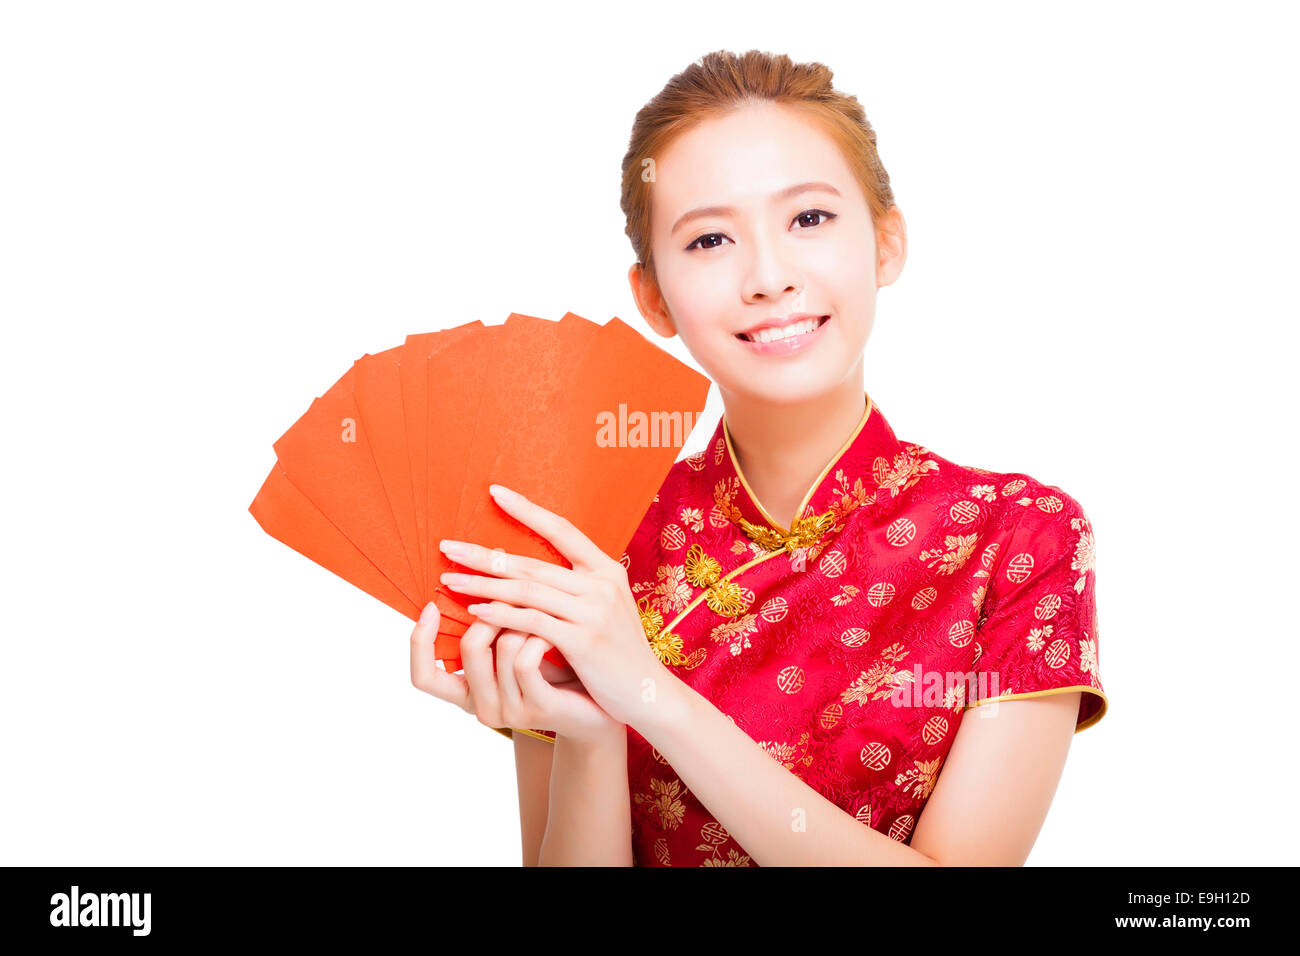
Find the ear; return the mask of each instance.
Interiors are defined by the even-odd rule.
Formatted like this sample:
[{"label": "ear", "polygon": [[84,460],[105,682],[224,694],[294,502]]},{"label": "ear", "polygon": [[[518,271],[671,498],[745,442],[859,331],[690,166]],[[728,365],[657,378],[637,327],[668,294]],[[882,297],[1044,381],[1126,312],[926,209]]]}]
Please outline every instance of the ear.
[{"label": "ear", "polygon": [[638,261],[630,267],[628,277],[631,290],[639,312],[652,329],[664,338],[671,338],[677,334],[674,322],[667,309],[657,282]]},{"label": "ear", "polygon": [[877,227],[876,239],[877,247],[877,287],[891,285],[900,276],[907,257],[906,223],[897,204],[891,206]]}]

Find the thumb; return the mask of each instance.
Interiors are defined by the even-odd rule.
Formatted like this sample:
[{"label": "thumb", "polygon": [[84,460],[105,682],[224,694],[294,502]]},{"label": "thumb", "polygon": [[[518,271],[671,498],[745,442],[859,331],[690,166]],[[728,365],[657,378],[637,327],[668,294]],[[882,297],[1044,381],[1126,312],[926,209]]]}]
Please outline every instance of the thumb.
[{"label": "thumb", "polygon": [[426,604],[419,617],[418,622],[418,626],[438,625],[440,618],[440,613],[435,602],[432,601]]}]

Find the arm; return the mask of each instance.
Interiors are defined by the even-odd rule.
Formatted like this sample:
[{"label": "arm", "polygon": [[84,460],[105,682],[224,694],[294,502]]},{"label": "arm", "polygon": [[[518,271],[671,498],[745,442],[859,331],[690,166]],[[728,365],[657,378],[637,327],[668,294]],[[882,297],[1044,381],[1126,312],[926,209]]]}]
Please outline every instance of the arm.
[{"label": "arm", "polygon": [[514,733],[512,737],[514,746],[520,818],[523,867],[538,866],[539,851],[546,827],[553,751],[554,745],[523,733]]},{"label": "arm", "polygon": [[1006,865],[1023,863],[1048,809],[1073,734],[1079,703],[1077,693],[998,703],[998,716],[964,720],[910,847],[863,824],[824,797],[775,760],[701,694],[674,677],[666,701],[638,731],[653,745],[698,799],[760,866]]},{"label": "arm", "polygon": [[[911,847],[940,858],[947,865],[1020,866],[1025,862],[1043,824],[1061,776],[1075,730],[1080,706],[1080,691],[985,704],[965,714],[934,789],[912,836]],[[993,705],[998,709],[985,718],[977,716],[979,711]]]},{"label": "arm", "polygon": [[[538,866],[632,866],[630,791],[628,778],[626,725],[620,723],[610,735],[592,743],[578,742],[561,734],[556,737],[550,780],[549,803],[545,834],[540,846]],[[538,740],[539,746],[549,746]]]}]

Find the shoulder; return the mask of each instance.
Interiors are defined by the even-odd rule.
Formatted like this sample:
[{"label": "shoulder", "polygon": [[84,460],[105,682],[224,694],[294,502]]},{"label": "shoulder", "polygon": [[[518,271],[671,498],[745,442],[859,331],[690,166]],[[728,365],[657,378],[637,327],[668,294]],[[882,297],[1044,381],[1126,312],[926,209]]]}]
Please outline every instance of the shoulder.
[{"label": "shoulder", "polygon": [[977,508],[984,513],[989,525],[1005,534],[1066,537],[1089,519],[1080,501],[1061,487],[1023,471],[1001,471],[957,463],[921,446],[909,445],[919,457],[934,462],[936,480],[929,485],[929,490],[950,507],[964,502],[972,509]]},{"label": "shoulder", "polygon": [[959,463],[918,444],[903,442],[911,463],[908,471],[920,477],[903,493],[911,497],[886,514],[907,514],[930,534],[928,548],[941,540],[945,545],[962,544],[979,552],[983,572],[995,592],[1023,581],[1029,586],[1051,574],[1065,574],[1064,567],[1070,567],[1077,576],[1075,587],[1085,585],[1094,564],[1094,541],[1091,521],[1079,498],[1043,477],[1023,471],[999,470]]},{"label": "shoulder", "polygon": [[981,502],[990,512],[984,543],[991,587],[995,590],[1049,583],[1055,576],[1068,576],[1077,592],[1090,580],[1094,565],[1094,541],[1091,521],[1081,501],[1061,487],[1029,473],[1016,471],[995,471],[966,466],[960,469],[965,475],[973,499]]},{"label": "shoulder", "polygon": [[999,497],[1004,511],[1003,526],[1011,537],[1021,540],[1031,539],[1043,545],[1075,541],[1082,532],[1090,533],[1091,526],[1087,513],[1080,501],[1059,486],[1051,484],[1025,473],[1003,473],[998,476],[1001,482]]}]

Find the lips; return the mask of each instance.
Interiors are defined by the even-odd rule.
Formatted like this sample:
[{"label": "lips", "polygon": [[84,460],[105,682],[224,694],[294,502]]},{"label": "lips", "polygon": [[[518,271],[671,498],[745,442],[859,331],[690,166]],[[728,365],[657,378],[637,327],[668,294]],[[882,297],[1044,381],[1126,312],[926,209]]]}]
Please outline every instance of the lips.
[{"label": "lips", "polygon": [[776,317],[769,319],[742,332],[735,333],[736,337],[746,341],[754,341],[753,335],[764,329],[771,328],[779,328],[810,319],[818,319],[818,327],[826,322],[830,316],[826,314],[821,315],[810,313],[790,314],[786,317]]}]

